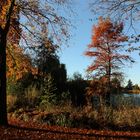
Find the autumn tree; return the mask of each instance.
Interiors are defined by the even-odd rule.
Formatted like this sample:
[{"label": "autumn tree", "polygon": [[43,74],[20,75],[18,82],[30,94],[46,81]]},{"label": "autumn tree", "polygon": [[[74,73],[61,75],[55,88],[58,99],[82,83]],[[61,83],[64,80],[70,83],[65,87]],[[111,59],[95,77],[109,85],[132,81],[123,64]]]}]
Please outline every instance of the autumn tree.
[{"label": "autumn tree", "polygon": [[88,46],[88,50],[85,53],[86,56],[91,57],[93,58],[93,62],[88,68],[88,72],[93,72],[93,76],[100,79],[101,79],[102,76],[102,82],[107,83],[105,84],[107,89],[106,95],[109,101],[111,90],[111,80],[113,76],[121,75],[120,74],[120,70],[121,66],[125,64],[124,62],[127,61],[132,61],[132,59],[127,54],[123,54],[123,52],[121,52],[121,49],[123,49],[126,41],[128,40],[128,37],[124,35],[123,36],[122,30],[123,32],[123,23],[112,22],[110,18],[103,19],[101,16],[97,25],[93,26],[92,34],[92,38],[91,42]]},{"label": "autumn tree", "polygon": [[[0,7],[0,16],[1,14],[0,19],[0,114],[1,112],[0,116],[1,116],[0,120],[0,124],[7,124],[7,118],[6,101],[6,52],[7,40],[7,36],[10,29],[11,20],[12,12],[14,8],[14,2],[16,1],[12,0],[14,1],[5,1],[3,0],[0,5],[1,9]],[[8,13],[9,11],[9,15]]]},{"label": "autumn tree", "polygon": [[[28,1],[20,0],[1,0],[0,5],[0,117],[0,124],[2,125],[6,125],[7,123],[6,99],[6,48],[8,44],[7,42],[12,42],[12,44],[15,44],[15,39],[18,39],[16,38],[9,38],[12,37],[7,35],[10,33],[10,29],[12,31],[11,34],[15,33],[20,36],[20,37],[24,43],[22,44],[28,48],[30,48],[32,43],[37,44],[40,37],[41,36],[37,33],[41,28],[42,25],[47,27],[48,30],[51,36],[54,36],[57,41],[60,42],[64,40],[64,38],[62,37],[68,38],[67,26],[68,24],[67,20],[62,16],[57,13],[55,9],[55,4],[57,4],[57,7],[61,7],[61,5],[65,5],[69,2],[65,0],[64,1],[60,0],[26,0]],[[20,29],[19,31],[17,27],[19,25],[21,29],[22,27],[22,34]],[[19,21],[17,26],[16,25],[15,23],[15,19]]]},{"label": "autumn tree", "polygon": [[[6,59],[7,65],[6,63],[7,69],[7,78],[9,78],[15,80],[20,79],[23,75],[25,73],[29,71],[33,70],[31,64],[31,62],[28,56],[26,55],[25,54],[23,48],[21,48],[19,43],[21,38],[22,28],[21,29],[20,24],[19,19],[20,21],[19,14],[19,8],[18,10],[15,6],[14,12],[14,16],[13,14],[11,20],[12,20],[11,25],[12,23],[10,30],[9,28],[8,37],[6,51],[7,58]],[[15,30],[16,28],[16,32]]]}]

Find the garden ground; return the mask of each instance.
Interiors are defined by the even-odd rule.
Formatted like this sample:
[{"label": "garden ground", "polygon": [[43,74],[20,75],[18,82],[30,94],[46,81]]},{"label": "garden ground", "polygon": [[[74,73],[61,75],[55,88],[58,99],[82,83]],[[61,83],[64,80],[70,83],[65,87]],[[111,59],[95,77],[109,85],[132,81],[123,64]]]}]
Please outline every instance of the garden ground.
[{"label": "garden ground", "polygon": [[92,140],[96,139],[101,140],[107,139],[120,140],[136,140],[140,139],[140,133],[138,132],[134,132],[126,131],[128,132],[116,131],[115,132],[111,131],[103,130],[103,131],[88,129],[83,129],[71,128],[56,126],[49,126],[45,124],[38,123],[28,122],[17,120],[12,119],[10,120],[9,121],[9,126],[5,127],[4,126],[0,126],[0,139],[3,140],[18,140],[18,139],[22,140],[26,139],[27,140],[40,140],[42,139],[47,140],[49,139],[54,140],[52,139],[61,140]]}]

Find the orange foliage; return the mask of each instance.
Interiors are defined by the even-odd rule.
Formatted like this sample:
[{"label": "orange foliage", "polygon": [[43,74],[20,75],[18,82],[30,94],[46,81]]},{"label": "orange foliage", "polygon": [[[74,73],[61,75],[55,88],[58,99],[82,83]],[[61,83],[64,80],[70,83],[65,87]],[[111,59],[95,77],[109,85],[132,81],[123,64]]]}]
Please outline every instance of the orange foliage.
[{"label": "orange foliage", "polygon": [[31,62],[28,56],[24,54],[23,55],[23,51],[19,46],[15,45],[12,45],[14,46],[9,45],[7,48],[7,67],[8,65],[7,72],[7,77],[12,77],[16,79],[16,80],[22,78],[22,77],[24,74],[25,73],[31,71],[29,72],[36,73],[37,70],[36,69],[32,67]]},{"label": "orange foliage", "polygon": [[[18,79],[22,77],[24,73],[29,72],[29,71],[35,73],[36,71],[36,69],[31,66],[31,62],[27,56],[25,54],[24,56],[23,50],[19,45],[22,30],[21,30],[19,22],[19,11],[18,6],[15,5],[13,11],[12,15],[11,16],[10,25],[10,29],[8,33],[7,40],[7,46],[6,50],[7,58],[7,77],[14,77],[14,79]],[[7,12],[9,9],[9,8],[11,5],[12,0],[5,0],[0,3],[0,14],[1,12],[0,19],[0,27],[4,29],[6,25]]]},{"label": "orange foliage", "polygon": [[[7,19],[11,17],[8,17],[8,15],[9,9],[13,1],[14,0],[1,0],[0,5],[0,27],[2,27],[4,29],[7,23]],[[12,19],[10,24],[13,26],[14,26],[15,21],[18,15],[17,12],[19,12],[18,6],[16,5],[14,5],[14,9],[12,10],[11,19]]]},{"label": "orange foliage", "polygon": [[5,28],[6,20],[6,15],[8,10],[11,3],[11,0],[2,0],[0,3],[0,15],[1,13],[0,18],[0,26],[4,29]]}]

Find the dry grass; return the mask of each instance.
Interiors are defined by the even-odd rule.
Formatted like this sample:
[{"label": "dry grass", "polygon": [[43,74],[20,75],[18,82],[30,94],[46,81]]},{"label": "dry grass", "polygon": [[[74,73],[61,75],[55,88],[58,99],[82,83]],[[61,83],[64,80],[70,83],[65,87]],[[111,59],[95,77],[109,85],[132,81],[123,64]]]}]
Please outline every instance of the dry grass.
[{"label": "dry grass", "polygon": [[[60,116],[60,118],[57,117],[57,120],[59,120],[61,124],[61,125],[66,126],[64,125],[69,126],[72,124],[72,127],[80,127],[84,128],[86,125],[86,128],[95,128],[94,123],[98,126],[104,128],[108,128],[109,125],[115,126],[120,128],[127,127],[134,127],[134,128],[138,126],[140,129],[140,107],[136,107],[132,106],[127,102],[120,102],[123,104],[121,104],[115,108],[102,105],[100,109],[100,112],[97,108],[95,109],[90,106],[86,106],[83,108],[76,108],[72,106],[70,102],[67,102],[67,103],[56,106],[54,105],[46,106],[46,109],[42,111],[40,108],[35,108],[33,112],[27,111],[27,112],[24,110],[20,112],[18,110],[13,113],[9,113],[12,114],[9,116],[14,116],[17,118],[22,118],[22,120],[29,120],[31,119],[38,122],[43,122],[44,117],[45,118],[50,114],[53,116]],[[11,104],[12,107],[17,99],[12,96],[8,96],[9,104]],[[66,113],[67,114],[68,113],[69,114],[67,120],[65,114]],[[71,123],[71,124],[64,124],[68,122]]]},{"label": "dry grass", "polygon": [[114,125],[120,127],[130,126],[131,127],[140,126],[140,107],[131,107],[123,106],[119,108],[115,109],[114,109],[111,107],[102,106],[101,112],[100,112],[97,110],[93,110],[87,113],[86,112],[87,117],[92,119],[98,122],[104,123],[104,125],[109,124]]},{"label": "dry grass", "polygon": [[140,116],[139,118],[140,114],[140,107],[132,108],[125,107],[123,108],[118,110],[114,110],[113,113],[113,122],[115,125],[122,126],[140,126]]}]

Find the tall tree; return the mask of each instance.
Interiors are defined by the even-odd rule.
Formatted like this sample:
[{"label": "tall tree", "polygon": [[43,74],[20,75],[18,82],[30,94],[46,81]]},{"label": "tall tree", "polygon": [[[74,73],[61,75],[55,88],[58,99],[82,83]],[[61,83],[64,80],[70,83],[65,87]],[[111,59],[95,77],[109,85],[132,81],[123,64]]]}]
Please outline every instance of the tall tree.
[{"label": "tall tree", "polygon": [[39,81],[42,82],[43,82],[42,77],[44,80],[45,76],[46,76],[50,74],[53,80],[53,82],[57,88],[56,93],[58,96],[64,91],[66,82],[66,72],[65,65],[60,63],[59,56],[58,58],[57,52],[57,48],[59,48],[59,46],[55,45],[53,41],[49,38],[47,36],[46,40],[43,36],[42,44],[40,44],[40,46],[35,49],[36,54],[35,57],[34,62],[35,60],[35,64],[38,70]]},{"label": "tall tree", "polygon": [[[38,33],[37,32],[41,29],[42,25],[47,27],[48,30],[51,35],[55,37],[57,41],[62,41],[62,36],[67,38],[68,36],[67,28],[68,23],[66,19],[62,16],[60,14],[60,17],[55,9],[55,3],[59,6],[67,4],[69,2],[66,0],[25,0],[1,0],[0,5],[0,117],[0,124],[2,125],[6,125],[7,123],[6,99],[6,53],[7,39],[9,43],[10,42],[15,43],[14,40],[16,38],[10,38],[10,36],[8,36],[10,29],[13,29],[13,33],[17,33],[22,39],[28,48],[30,47],[32,42],[34,42],[34,44],[37,44],[38,40],[40,37]],[[17,30],[14,21],[20,17],[19,24],[23,31],[21,35],[21,30]]]},{"label": "tall tree", "polygon": [[131,58],[126,54],[123,54],[120,52],[121,50],[124,46],[124,42],[128,40],[127,36],[123,35],[122,30],[123,32],[123,24],[121,23],[114,23],[108,18],[104,19],[101,17],[100,16],[98,24],[93,27],[91,44],[88,45],[88,49],[85,53],[85,55],[90,57],[94,58],[93,63],[88,67],[88,71],[90,72],[94,72],[93,76],[94,75],[97,78],[103,77],[106,78],[107,82],[107,97],[110,98],[111,86],[111,79],[112,77],[120,74],[119,69],[120,71],[121,66],[125,64],[124,62],[127,61],[131,61],[133,62]]},{"label": "tall tree", "polygon": [[3,0],[0,5],[1,8],[0,13],[1,17],[0,15],[0,117],[1,115],[0,120],[0,124],[5,125],[7,124],[7,112],[6,103],[7,105],[6,98],[6,52],[7,40],[7,36],[10,29],[11,19],[13,9],[14,11],[14,6],[15,0],[9,1],[5,1]]}]

